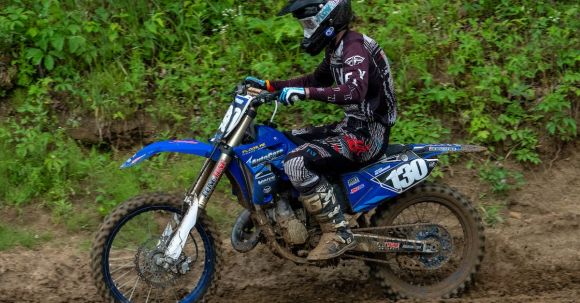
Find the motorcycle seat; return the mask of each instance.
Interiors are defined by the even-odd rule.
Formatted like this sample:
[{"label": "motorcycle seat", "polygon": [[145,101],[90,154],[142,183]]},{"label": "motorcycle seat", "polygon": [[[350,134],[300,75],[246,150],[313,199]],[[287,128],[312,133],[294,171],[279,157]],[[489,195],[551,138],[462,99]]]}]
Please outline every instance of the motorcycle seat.
[{"label": "motorcycle seat", "polygon": [[385,154],[387,157],[392,156],[397,154],[402,153],[411,149],[412,148],[408,145],[400,144],[389,144],[385,153]]},{"label": "motorcycle seat", "polygon": [[[386,151],[384,156],[390,156],[398,154],[406,151],[412,149],[409,145],[401,144],[389,144]],[[288,131],[284,131],[286,132],[282,132],[287,136],[287,138],[298,146],[307,143],[307,141],[306,141],[301,138],[297,136],[292,135],[292,133]],[[363,166],[365,165],[361,165],[361,167]]]}]

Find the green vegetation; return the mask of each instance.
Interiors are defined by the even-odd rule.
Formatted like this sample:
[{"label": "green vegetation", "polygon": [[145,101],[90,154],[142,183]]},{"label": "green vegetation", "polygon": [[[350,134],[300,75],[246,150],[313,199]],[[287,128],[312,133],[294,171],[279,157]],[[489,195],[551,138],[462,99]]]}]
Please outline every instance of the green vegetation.
[{"label": "green vegetation", "polygon": [[47,234],[37,234],[31,231],[16,228],[0,224],[0,251],[6,250],[12,248],[16,246],[22,246],[27,248],[31,248],[37,245],[50,239],[50,236]]},{"label": "green vegetation", "polygon": [[505,209],[505,205],[496,203],[497,204],[485,204],[480,206],[480,212],[482,215],[483,220],[486,224],[491,226],[504,222],[504,220],[502,214],[503,210]]},{"label": "green vegetation", "polygon": [[487,182],[491,187],[492,192],[499,194],[506,194],[509,190],[518,189],[525,184],[524,178],[522,173],[520,172],[510,170],[503,167],[499,167],[488,163],[484,166],[480,170],[479,174],[481,179]]},{"label": "green vegetation", "polygon": [[503,222],[504,220],[502,216],[507,207],[506,201],[507,194],[511,191],[520,189],[525,183],[524,177],[521,172],[503,167],[501,162],[492,163],[488,161],[483,164],[479,170],[479,175],[480,179],[488,184],[493,194],[488,196],[485,194],[482,195],[482,200],[480,204],[480,209],[485,223],[492,226]]},{"label": "green vegetation", "polygon": [[[284,1],[168,1],[10,0],[0,6],[0,195],[0,204],[19,205],[37,201],[51,208],[57,216],[71,216],[74,201],[92,199],[102,215],[119,202],[144,190],[182,190],[194,178],[199,162],[173,156],[161,156],[141,167],[125,171],[116,169],[129,152],[120,149],[147,141],[175,136],[207,138],[216,127],[229,101],[228,91],[246,75],[285,78],[311,71],[321,58],[309,58],[298,49],[302,29],[290,18],[273,17]],[[489,146],[491,161],[509,157],[525,164],[537,164],[542,161],[537,147],[542,143],[550,145],[576,140],[580,89],[579,5],[574,1],[489,0],[467,1],[419,0],[407,1],[378,0],[374,1],[352,1],[358,17],[355,27],[379,41],[392,61],[401,111],[399,122],[393,131],[393,142],[461,141]],[[304,102],[292,108],[285,108],[277,121],[285,128],[307,123],[320,124],[340,119],[339,109],[323,103]],[[489,171],[484,165],[481,175],[498,191],[505,191],[501,181],[506,171]],[[80,130],[89,134],[88,138],[74,134]],[[80,227],[87,222],[72,222]]]}]

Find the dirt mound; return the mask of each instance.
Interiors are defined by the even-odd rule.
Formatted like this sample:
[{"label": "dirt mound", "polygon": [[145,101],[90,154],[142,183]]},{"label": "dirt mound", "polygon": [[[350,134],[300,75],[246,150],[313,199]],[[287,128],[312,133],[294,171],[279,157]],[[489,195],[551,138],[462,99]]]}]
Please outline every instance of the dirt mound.
[{"label": "dirt mound", "polygon": [[[576,302],[580,296],[580,157],[577,152],[556,163],[551,170],[543,172],[531,172],[526,175],[527,184],[519,191],[506,198],[509,206],[505,222],[487,231],[487,253],[475,286],[460,299],[453,299],[448,302]],[[381,290],[369,279],[367,266],[357,261],[347,261],[334,268],[318,268],[294,265],[290,262],[276,258],[263,246],[247,254],[238,254],[229,249],[226,253],[226,271],[223,276],[215,302],[227,302],[388,302]],[[89,234],[72,236],[64,235],[36,250],[17,249],[0,253],[0,302],[99,302],[89,272],[86,240]],[[450,183],[469,196],[477,203],[483,186],[473,173],[456,169]]]}]

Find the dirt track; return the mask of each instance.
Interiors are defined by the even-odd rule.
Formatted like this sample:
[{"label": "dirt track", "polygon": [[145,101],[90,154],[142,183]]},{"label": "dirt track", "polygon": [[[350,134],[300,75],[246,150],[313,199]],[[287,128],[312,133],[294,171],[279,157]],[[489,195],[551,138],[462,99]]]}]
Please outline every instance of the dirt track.
[{"label": "dirt track", "polygon": [[[576,152],[556,162],[551,170],[543,172],[530,172],[526,174],[527,186],[508,197],[509,212],[505,222],[487,231],[487,251],[485,260],[475,286],[460,299],[448,300],[453,302],[580,302],[580,154]],[[349,261],[346,266],[325,269],[297,266],[274,257],[263,247],[245,255],[234,254],[230,249],[227,254],[227,269],[223,276],[216,302],[389,302],[368,278],[366,267],[357,261]],[[0,302],[100,302],[96,296],[88,268],[88,252],[82,243],[88,235],[69,235],[60,243],[53,241],[35,250],[16,249],[0,253]],[[457,167],[449,183],[468,195],[477,203],[483,186],[471,172],[459,173],[461,167]],[[34,225],[54,228],[47,214],[46,218],[28,218],[37,221]]]}]

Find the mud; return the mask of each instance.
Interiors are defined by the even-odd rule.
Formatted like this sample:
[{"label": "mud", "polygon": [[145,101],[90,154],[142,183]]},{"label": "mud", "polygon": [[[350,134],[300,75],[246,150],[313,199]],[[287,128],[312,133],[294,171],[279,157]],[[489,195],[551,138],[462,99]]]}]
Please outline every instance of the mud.
[{"label": "mud", "polygon": [[[487,230],[487,243],[486,256],[476,283],[470,290],[460,298],[452,299],[447,302],[580,302],[580,153],[574,152],[555,162],[551,169],[542,171],[530,171],[526,173],[527,184],[520,190],[503,199],[509,205],[505,215],[505,221]],[[358,302],[371,303],[380,302],[391,302],[369,278],[365,265],[357,261],[349,261],[332,268],[318,268],[298,266],[272,256],[266,248],[261,247],[247,254],[237,254],[228,248],[226,255],[227,262],[215,302]],[[89,274],[87,234],[70,234],[62,230],[52,241],[34,250],[18,248],[0,253],[0,302],[100,302]],[[447,182],[465,193],[476,203],[491,199],[482,195],[486,189],[474,173],[464,171],[463,166],[455,166]],[[57,229],[46,214],[46,218],[30,218],[34,225]]]}]

